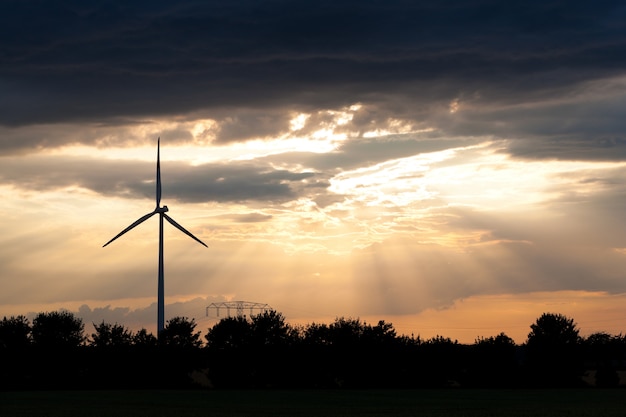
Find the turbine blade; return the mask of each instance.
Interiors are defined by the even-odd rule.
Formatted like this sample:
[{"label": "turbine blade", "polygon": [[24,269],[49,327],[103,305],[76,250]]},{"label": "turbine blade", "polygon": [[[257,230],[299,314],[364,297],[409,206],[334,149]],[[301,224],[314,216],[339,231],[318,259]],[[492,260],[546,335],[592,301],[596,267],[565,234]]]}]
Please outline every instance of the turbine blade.
[{"label": "turbine blade", "polygon": [[160,164],[160,136],[158,139],[157,152],[157,156],[156,177],[156,208],[160,207],[161,195],[161,185]]},{"label": "turbine blade", "polygon": [[154,211],[143,216],[126,228],[105,244],[102,246],[104,247],[108,245],[115,240],[124,234],[143,222],[157,213],[158,212]]},{"label": "turbine blade", "polygon": [[208,248],[208,246],[203,242],[192,234],[166,214],[162,213],[166,220],[175,227],[195,240],[199,243]]}]

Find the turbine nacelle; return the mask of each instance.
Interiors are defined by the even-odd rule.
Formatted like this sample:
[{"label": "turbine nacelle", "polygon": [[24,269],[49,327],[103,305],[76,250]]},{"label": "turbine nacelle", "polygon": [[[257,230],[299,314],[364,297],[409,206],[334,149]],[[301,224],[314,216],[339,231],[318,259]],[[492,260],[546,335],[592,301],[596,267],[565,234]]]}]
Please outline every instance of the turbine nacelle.
[{"label": "turbine nacelle", "polygon": [[168,207],[166,205],[161,207],[156,207],[154,211],[156,213],[165,213],[169,211]]}]

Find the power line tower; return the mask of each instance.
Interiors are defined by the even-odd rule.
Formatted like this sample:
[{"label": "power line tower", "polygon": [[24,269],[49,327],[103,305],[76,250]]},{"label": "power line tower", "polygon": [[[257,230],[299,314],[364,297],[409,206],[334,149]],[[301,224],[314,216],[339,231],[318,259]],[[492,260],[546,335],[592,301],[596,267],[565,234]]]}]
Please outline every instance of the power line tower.
[{"label": "power line tower", "polygon": [[226,309],[226,316],[231,318],[231,310],[235,310],[235,316],[240,317],[244,316],[244,310],[249,310],[250,316],[262,313],[273,309],[268,304],[245,301],[231,301],[227,302],[212,303],[206,307],[206,316],[209,317],[209,312],[215,309],[216,317],[220,317],[220,309]]}]

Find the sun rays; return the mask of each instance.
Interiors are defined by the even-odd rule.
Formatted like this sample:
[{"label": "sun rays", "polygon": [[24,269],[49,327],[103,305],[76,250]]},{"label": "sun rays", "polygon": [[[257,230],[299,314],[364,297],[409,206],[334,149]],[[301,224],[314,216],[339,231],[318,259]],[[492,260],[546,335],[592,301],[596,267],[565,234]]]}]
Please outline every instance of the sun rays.
[{"label": "sun rays", "polygon": [[[367,122],[367,107],[355,105],[332,110],[290,113],[284,118],[286,129],[278,137],[216,143],[210,133],[221,130],[219,119],[182,120],[104,133],[102,141],[115,143],[114,147],[67,146],[48,151],[26,163],[24,159],[13,160],[13,176],[21,178],[20,188],[5,184],[7,218],[26,224],[21,232],[7,226],[6,236],[13,236],[13,246],[2,251],[7,258],[29,246],[31,254],[20,257],[27,264],[13,273],[38,277],[11,288],[28,299],[28,290],[59,275],[71,275],[88,256],[93,274],[82,278],[73,277],[37,302],[52,306],[53,297],[65,292],[67,305],[81,305],[78,298],[116,304],[115,299],[148,300],[153,288],[155,236],[151,228],[133,230],[133,245],[119,241],[123,248],[106,262],[87,247],[94,235],[102,236],[119,227],[119,218],[131,218],[144,212],[147,200],[153,201],[154,177],[140,173],[153,171],[153,148],[114,141],[128,133],[130,138],[141,138],[162,127],[176,133],[162,159],[168,163],[163,200],[174,205],[187,227],[213,243],[211,253],[201,260],[190,251],[184,237],[166,230],[170,263],[180,276],[167,284],[175,302],[188,302],[191,294],[234,295],[266,302],[288,314],[324,317],[351,316],[399,320],[397,328],[453,328],[452,322],[473,331],[467,320],[484,318],[472,300],[487,300],[500,309],[499,298],[548,291],[584,291],[585,286],[567,278],[568,274],[589,283],[583,274],[601,273],[604,288],[615,288],[625,251],[608,223],[596,229],[580,220],[588,217],[584,203],[600,198],[610,201],[612,189],[623,180],[624,162],[536,160],[517,158],[506,152],[507,142],[490,138],[429,139],[432,129],[419,129],[398,119],[383,119],[379,124]],[[58,242],[48,239],[27,239],[44,229],[56,234],[72,223],[71,235]],[[502,315],[517,323],[515,310]],[[79,295],[88,287],[100,295]],[[246,193],[230,194],[234,188],[246,189]],[[468,317],[451,318],[456,310]],[[61,252],[48,252],[50,244]],[[567,265],[575,254],[576,265]],[[24,208],[19,199],[31,202]],[[38,218],[39,224],[24,220]],[[54,166],[55,176],[47,175]]]}]

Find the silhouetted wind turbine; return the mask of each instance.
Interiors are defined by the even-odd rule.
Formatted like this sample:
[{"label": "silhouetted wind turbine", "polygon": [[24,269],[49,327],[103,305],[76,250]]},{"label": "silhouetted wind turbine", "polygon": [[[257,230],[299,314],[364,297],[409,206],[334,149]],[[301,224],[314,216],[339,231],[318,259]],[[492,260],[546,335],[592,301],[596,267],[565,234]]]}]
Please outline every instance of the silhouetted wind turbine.
[{"label": "silhouetted wind turbine", "polygon": [[156,214],[159,214],[159,246],[158,281],[158,297],[157,330],[157,336],[159,336],[164,327],[164,273],[163,250],[163,219],[165,218],[169,223],[199,243],[206,247],[208,246],[188,231],[165,213],[169,210],[167,206],[160,207],[161,193],[160,162],[160,136],[158,140],[157,151],[156,180],[156,206],[154,211],[143,216],[126,228],[105,244],[102,246],[105,247],[124,234],[145,221]]}]

